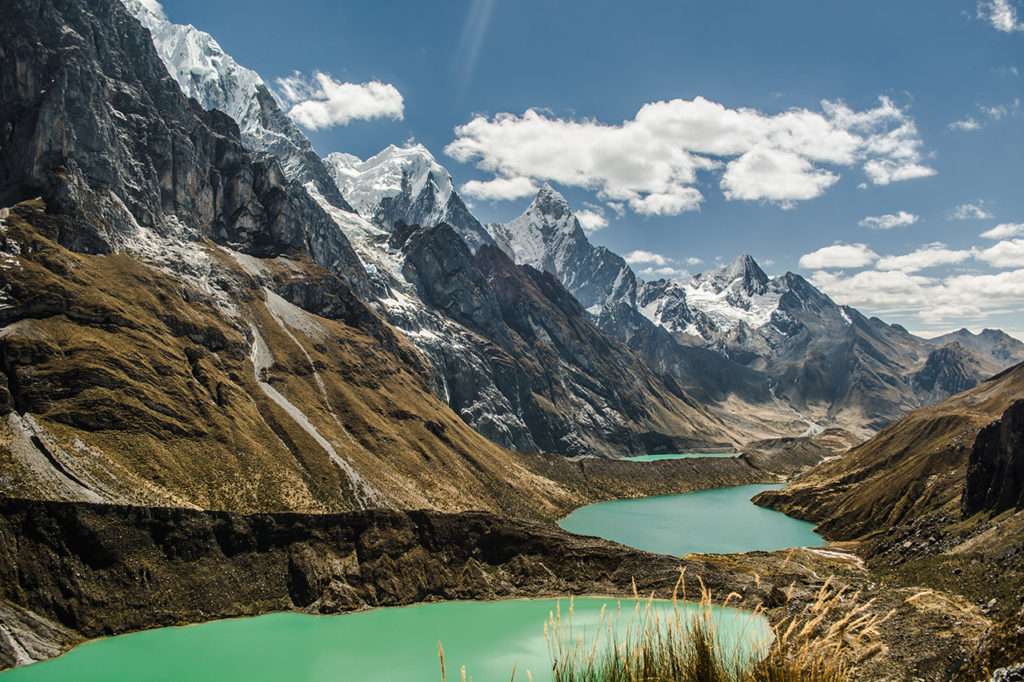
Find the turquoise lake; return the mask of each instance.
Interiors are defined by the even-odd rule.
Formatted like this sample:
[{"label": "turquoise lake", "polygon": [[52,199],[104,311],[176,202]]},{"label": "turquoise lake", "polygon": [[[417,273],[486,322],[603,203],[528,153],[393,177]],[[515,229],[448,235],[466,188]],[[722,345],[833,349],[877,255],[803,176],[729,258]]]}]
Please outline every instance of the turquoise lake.
[{"label": "turquoise lake", "polygon": [[712,458],[736,457],[738,453],[678,453],[674,454],[660,454],[636,456],[621,458],[625,461],[646,462],[675,459],[686,459],[714,457]]},{"label": "turquoise lake", "polygon": [[760,484],[715,489],[684,494],[617,500],[582,507],[558,522],[562,528],[574,533],[597,536],[647,551],[678,556],[694,553],[727,553],[760,550],[770,551],[798,546],[822,546],[826,544],[813,530],[814,524],[789,517],[779,512],[754,505],[749,499],[762,491],[784,487],[772,484]]},{"label": "turquoise lake", "polygon": [[[0,673],[2,681],[151,682],[212,681],[222,682],[323,681],[440,682],[438,640],[444,647],[448,681],[460,682],[463,664],[468,675],[479,682],[510,680],[515,665],[516,679],[526,682],[528,669],[536,682],[551,680],[550,661],[543,626],[557,606],[556,600],[510,600],[493,602],[449,602],[397,608],[384,608],[337,616],[320,616],[286,613],[211,622],[205,624],[145,631],[89,642],[56,659]],[[770,631],[765,618],[734,609],[715,609],[719,632],[724,640],[753,651],[767,640]],[[584,641],[592,643],[603,604],[613,611],[621,604],[618,630],[623,633],[636,601],[589,597],[574,599],[574,634],[584,634]],[[654,602],[654,608],[670,612],[671,602]],[[563,619],[567,616],[569,600],[560,600]],[[683,604],[680,609],[695,609],[693,605]]]}]

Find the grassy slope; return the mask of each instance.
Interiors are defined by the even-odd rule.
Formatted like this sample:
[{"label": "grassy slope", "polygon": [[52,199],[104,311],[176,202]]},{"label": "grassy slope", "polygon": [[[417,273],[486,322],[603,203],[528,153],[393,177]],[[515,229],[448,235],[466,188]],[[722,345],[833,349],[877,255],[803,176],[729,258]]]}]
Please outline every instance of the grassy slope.
[{"label": "grassy slope", "polygon": [[[6,219],[5,239],[21,250],[0,273],[6,300],[2,352],[14,408],[35,418],[42,427],[45,448],[67,476],[41,471],[39,451],[17,436],[21,425],[8,420],[4,427],[2,486],[8,494],[61,499],[89,499],[83,487],[108,500],[139,504],[167,504],[242,511],[338,511],[357,507],[356,491],[349,476],[333,463],[324,448],[258,386],[250,354],[254,327],[274,354],[264,378],[309,418],[318,433],[377,491],[384,506],[456,510],[473,508],[546,516],[569,503],[563,490],[520,465],[514,456],[476,434],[426,388],[414,349],[365,308],[349,323],[312,316],[286,303],[268,308],[265,291],[235,260],[211,244],[203,248],[214,258],[218,287],[229,291],[239,313],[232,319],[198,292],[130,255],[96,256],[71,253],[50,240],[62,221],[33,203],[18,205]],[[330,277],[307,260],[278,259],[258,264],[278,281],[311,274]]]}]

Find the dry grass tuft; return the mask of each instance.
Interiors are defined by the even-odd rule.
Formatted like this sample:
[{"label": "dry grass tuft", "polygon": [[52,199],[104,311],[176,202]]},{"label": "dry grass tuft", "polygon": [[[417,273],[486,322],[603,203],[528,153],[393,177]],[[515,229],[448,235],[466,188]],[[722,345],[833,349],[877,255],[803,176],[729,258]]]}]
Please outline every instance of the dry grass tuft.
[{"label": "dry grass tuft", "polygon": [[[832,588],[831,580],[827,580],[812,603],[777,623],[768,636],[744,642],[742,637],[725,637],[717,630],[721,618],[714,613],[709,592],[702,584],[700,604],[695,614],[680,605],[686,594],[678,595],[683,583],[682,572],[672,599],[672,610],[666,613],[653,608],[653,598],[636,604],[620,642],[616,623],[625,615],[617,610],[614,614],[602,612],[597,635],[589,642],[573,631],[573,609],[571,600],[567,619],[558,608],[545,626],[545,636],[552,656],[554,682],[841,682],[849,678],[852,647],[876,633],[878,626],[887,618],[869,612],[872,602],[859,603],[858,594]],[[738,595],[728,595],[726,605]]]}]

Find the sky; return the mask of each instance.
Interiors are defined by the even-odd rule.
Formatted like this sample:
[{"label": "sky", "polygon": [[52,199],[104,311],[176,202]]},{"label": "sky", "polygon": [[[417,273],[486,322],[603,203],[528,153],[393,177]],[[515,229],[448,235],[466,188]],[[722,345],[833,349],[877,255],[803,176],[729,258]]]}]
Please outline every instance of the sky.
[{"label": "sky", "polygon": [[321,156],[340,150],[366,159],[390,144],[422,143],[449,170],[463,197],[483,222],[508,220],[522,212],[540,185],[548,182],[567,197],[593,241],[627,257],[641,278],[682,277],[750,253],[769,274],[800,273],[836,300],[923,334],[989,327],[1024,333],[1024,1],[817,1],[730,2],[563,0],[455,0],[437,3],[231,0],[165,0],[167,18],[206,30],[242,65],[256,70],[280,97]]}]

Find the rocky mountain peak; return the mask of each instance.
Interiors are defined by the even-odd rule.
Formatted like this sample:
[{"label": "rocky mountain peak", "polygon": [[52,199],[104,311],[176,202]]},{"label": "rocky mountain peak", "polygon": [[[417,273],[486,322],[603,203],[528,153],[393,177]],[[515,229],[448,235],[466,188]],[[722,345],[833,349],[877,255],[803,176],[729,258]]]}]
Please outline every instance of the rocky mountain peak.
[{"label": "rocky mountain peak", "polygon": [[692,279],[696,286],[704,285],[718,292],[722,291],[728,288],[739,288],[748,296],[764,294],[768,288],[769,278],[751,256],[747,253],[743,253],[730,264],[697,275]]},{"label": "rocky mountain peak", "polygon": [[550,219],[550,221],[562,221],[572,214],[571,209],[566,199],[549,184],[545,183],[541,188],[528,209],[530,211]]}]

